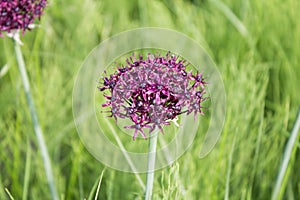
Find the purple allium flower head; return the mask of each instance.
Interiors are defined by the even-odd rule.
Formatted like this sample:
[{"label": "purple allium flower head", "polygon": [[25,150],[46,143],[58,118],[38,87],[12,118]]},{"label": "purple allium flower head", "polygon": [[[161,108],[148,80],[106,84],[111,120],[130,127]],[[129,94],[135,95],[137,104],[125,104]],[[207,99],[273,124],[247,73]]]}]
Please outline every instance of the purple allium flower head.
[{"label": "purple allium flower head", "polygon": [[163,133],[162,125],[170,125],[170,120],[174,119],[179,115],[186,113],[187,114],[193,113],[195,121],[198,113],[203,114],[201,103],[208,98],[203,97],[206,92],[206,83],[202,73],[193,74],[185,69],[188,63],[177,56],[168,52],[165,56],[149,54],[145,60],[141,54],[138,59],[134,55],[128,59],[126,66],[119,66],[116,72],[108,76],[103,78],[103,82],[99,87],[100,92],[108,90],[110,94],[103,94],[107,101],[101,106],[110,108],[111,117],[117,118],[129,118],[134,124],[123,128],[135,129],[133,139],[137,138],[138,131],[145,139],[147,138],[144,132],[144,128],[149,128],[149,134],[157,127]]},{"label": "purple allium flower head", "polygon": [[42,14],[47,2],[46,0],[1,0],[0,3],[0,37],[4,31],[5,32],[9,33],[13,30],[22,30],[23,34],[26,30],[30,30],[30,25],[33,23],[36,18],[40,19],[40,17]]}]

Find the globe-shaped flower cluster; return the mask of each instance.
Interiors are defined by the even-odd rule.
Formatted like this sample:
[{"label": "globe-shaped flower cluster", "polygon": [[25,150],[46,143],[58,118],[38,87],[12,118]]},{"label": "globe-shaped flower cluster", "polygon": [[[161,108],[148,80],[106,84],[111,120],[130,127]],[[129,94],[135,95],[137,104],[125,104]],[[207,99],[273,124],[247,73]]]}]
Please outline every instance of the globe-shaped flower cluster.
[{"label": "globe-shaped flower cluster", "polygon": [[22,30],[23,34],[26,30],[30,30],[30,26],[34,21],[37,17],[39,19],[42,14],[47,2],[46,0],[1,0],[0,5],[0,37],[3,32],[5,32],[9,33],[13,30]]},{"label": "globe-shaped flower cluster", "polygon": [[110,94],[104,93],[104,97],[108,100],[101,106],[110,108],[109,112],[111,113],[110,117],[118,118],[129,118],[133,123],[133,125],[123,127],[128,129],[130,128],[135,129],[133,138],[135,140],[139,131],[145,139],[147,138],[143,130],[149,127],[149,134],[156,128],[163,132],[162,125],[170,125],[170,121],[174,119],[179,115],[186,113],[187,114],[194,113],[195,120],[198,113],[203,114],[201,103],[208,98],[204,97],[206,91],[206,83],[204,79],[203,74],[198,72],[194,74],[186,69],[188,63],[177,56],[168,52],[165,56],[149,54],[145,60],[141,54],[138,59],[134,55],[128,59],[126,65],[119,66],[116,72],[103,78],[103,82],[99,86],[99,91],[104,91],[108,90]]}]

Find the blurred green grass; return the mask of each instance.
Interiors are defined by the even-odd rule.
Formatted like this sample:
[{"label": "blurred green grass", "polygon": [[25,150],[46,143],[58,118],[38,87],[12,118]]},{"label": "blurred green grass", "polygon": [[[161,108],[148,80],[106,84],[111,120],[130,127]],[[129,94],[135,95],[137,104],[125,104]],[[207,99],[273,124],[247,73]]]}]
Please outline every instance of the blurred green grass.
[{"label": "blurred green grass", "polygon": [[[201,130],[191,148],[173,165],[155,173],[154,199],[270,199],[274,187],[285,146],[290,134],[300,102],[299,88],[300,64],[300,27],[298,22],[300,2],[293,0],[246,1],[236,0],[227,1],[205,0],[121,1],[67,0],[63,1],[53,0],[49,4],[41,23],[41,28],[34,30],[23,37],[24,44],[23,49],[36,106],[52,160],[57,186],[61,199],[83,199],[88,197],[94,184],[98,184],[99,178],[104,166],[93,158],[83,146],[74,127],[72,111],[72,92],[75,75],[83,60],[91,49],[114,34],[133,28],[151,26],[169,28],[179,31],[189,36],[204,46],[216,63],[223,77],[227,98],[225,126],[219,141],[211,153],[203,159],[199,159]],[[0,199],[8,199],[5,187],[15,199],[50,199],[45,174],[33,131],[13,52],[12,42],[7,38],[0,38],[0,68],[8,62],[10,69],[0,81]],[[103,175],[99,199],[143,199],[143,191],[134,175],[120,172],[107,168]],[[297,148],[291,161],[285,183],[282,187],[282,199],[300,199],[300,177],[299,170],[300,160],[298,139]],[[146,175],[140,174],[144,181]]]}]

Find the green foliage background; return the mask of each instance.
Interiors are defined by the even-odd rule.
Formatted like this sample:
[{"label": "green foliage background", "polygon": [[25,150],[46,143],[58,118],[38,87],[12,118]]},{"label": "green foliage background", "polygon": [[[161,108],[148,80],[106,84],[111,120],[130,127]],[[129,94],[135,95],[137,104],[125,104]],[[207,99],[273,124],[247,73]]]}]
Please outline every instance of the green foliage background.
[{"label": "green foliage background", "polygon": [[[258,0],[189,0],[154,0],[150,1],[140,0],[123,1],[117,0],[67,0],[61,1],[53,0],[49,3],[41,22],[41,27],[25,34],[22,40],[25,44],[22,48],[26,63],[36,107],[48,146],[55,175],[56,183],[61,199],[84,199],[93,194],[93,185],[98,183],[98,178],[105,167],[91,156],[83,146],[78,136],[73,122],[72,107],[72,92],[74,80],[78,69],[90,50],[102,41],[119,32],[134,28],[151,26],[169,28],[182,32],[203,45],[216,63],[223,77],[227,97],[225,126],[219,141],[211,153],[203,159],[198,159],[200,135],[196,137],[192,147],[176,163],[169,167],[155,172],[154,199],[270,199],[277,177],[285,146],[290,135],[300,102],[299,88],[300,82],[300,30],[299,19],[300,1],[294,0],[281,1],[277,0],[262,1]],[[8,199],[5,187],[15,199],[50,199],[50,194],[47,184],[41,157],[39,152],[14,55],[12,41],[8,38],[0,38],[0,68],[7,63],[10,67],[7,74],[0,78],[0,199]],[[119,172],[112,169],[106,168],[103,175],[99,199],[143,199],[144,191],[133,174]],[[298,138],[279,197],[285,199],[300,199],[300,159]],[[140,175],[145,182],[145,173]]]}]

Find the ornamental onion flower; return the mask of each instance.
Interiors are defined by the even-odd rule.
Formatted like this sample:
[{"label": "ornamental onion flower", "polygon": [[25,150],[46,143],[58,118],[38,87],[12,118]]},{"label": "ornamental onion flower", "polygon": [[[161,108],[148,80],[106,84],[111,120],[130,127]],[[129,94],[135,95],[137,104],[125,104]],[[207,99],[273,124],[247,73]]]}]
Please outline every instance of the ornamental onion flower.
[{"label": "ornamental onion flower", "polygon": [[180,115],[193,113],[196,121],[197,114],[203,114],[201,103],[208,98],[204,97],[206,93],[206,83],[202,73],[198,73],[194,74],[186,69],[188,63],[177,56],[169,52],[164,56],[149,54],[145,60],[141,54],[138,59],[134,55],[128,59],[126,64],[118,67],[116,72],[103,78],[103,82],[100,83],[98,89],[103,92],[108,90],[109,94],[103,93],[106,101],[102,106],[110,109],[110,117],[114,117],[117,122],[117,118],[129,118],[134,124],[123,127],[127,129],[135,129],[133,139],[135,140],[139,131],[146,140],[147,137],[144,132],[145,128],[148,128],[150,134],[156,127],[163,133],[162,125],[170,125],[170,121],[174,120]]},{"label": "ornamental onion flower", "polygon": [[32,24],[36,18],[40,19],[40,17],[42,14],[47,2],[46,0],[1,0],[0,5],[0,36],[1,36],[3,32],[10,33],[17,30],[21,30],[24,34],[25,30],[29,30],[32,28]]}]

